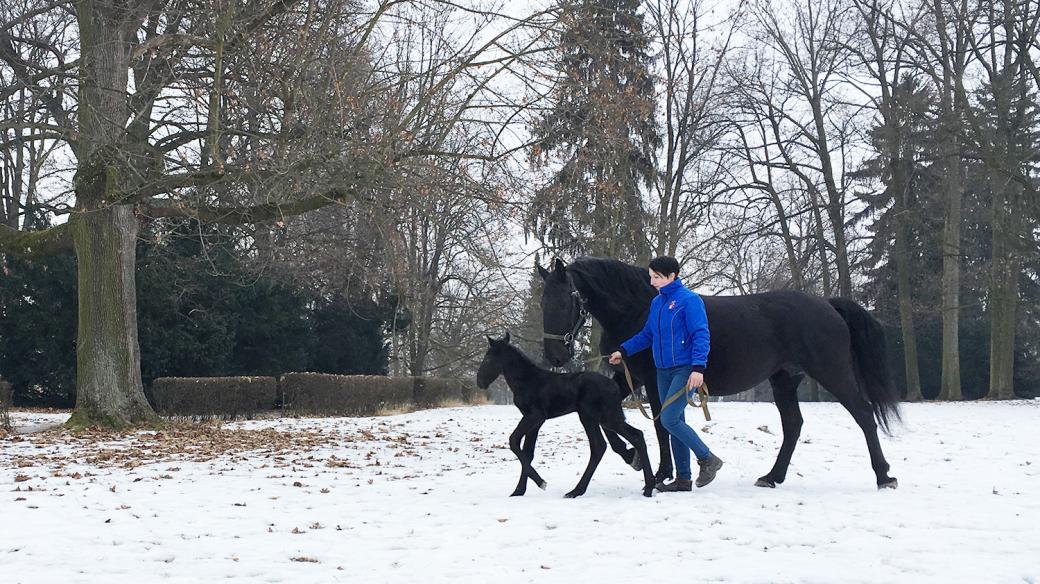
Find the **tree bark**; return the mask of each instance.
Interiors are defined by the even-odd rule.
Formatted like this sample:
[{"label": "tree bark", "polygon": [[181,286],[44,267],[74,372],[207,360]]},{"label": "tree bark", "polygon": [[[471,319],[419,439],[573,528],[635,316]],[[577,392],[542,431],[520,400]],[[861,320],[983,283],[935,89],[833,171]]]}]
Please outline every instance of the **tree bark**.
[{"label": "tree bark", "polygon": [[901,333],[903,342],[906,383],[906,401],[918,401],[922,399],[917,344],[913,313],[912,288],[910,281],[910,264],[908,214],[909,213],[907,195],[909,180],[904,163],[898,160],[891,160],[892,182],[896,216],[896,229],[894,247],[894,259],[897,275],[897,291]]},{"label": "tree bark", "polygon": [[82,427],[98,424],[110,427],[120,427],[135,423],[155,421],[156,416],[145,398],[140,371],[140,353],[137,334],[135,275],[136,240],[138,223],[131,207],[117,205],[74,215],[70,221],[77,256],[79,311],[77,342],[77,390],[76,409],[69,425]]},{"label": "tree bark", "polygon": [[990,294],[991,327],[990,332],[990,347],[989,396],[998,399],[1014,399],[1014,359],[1018,289],[1019,260],[1013,252],[1016,220],[1008,210],[1019,207],[1013,202],[1017,199],[1015,192],[1021,188],[1014,180],[1005,185],[993,185],[992,250]]},{"label": "tree bark", "polygon": [[144,16],[113,2],[87,1],[77,4],[81,48],[80,105],[78,111],[80,135],[76,148],[77,166],[75,181],[77,206],[68,223],[77,257],[79,313],[77,337],[77,389],[76,410],[67,424],[71,427],[101,426],[118,427],[157,419],[145,397],[140,372],[140,352],[137,334],[135,270],[137,219],[131,206],[118,204],[131,185],[130,159],[126,127],[128,118],[129,38]]},{"label": "tree bark", "polygon": [[960,281],[962,183],[960,173],[960,142],[958,137],[950,136],[948,146],[953,153],[947,155],[944,167],[944,182],[945,212],[942,245],[943,266],[942,285],[942,365],[940,399],[947,400],[961,400],[962,396],[959,353]]}]

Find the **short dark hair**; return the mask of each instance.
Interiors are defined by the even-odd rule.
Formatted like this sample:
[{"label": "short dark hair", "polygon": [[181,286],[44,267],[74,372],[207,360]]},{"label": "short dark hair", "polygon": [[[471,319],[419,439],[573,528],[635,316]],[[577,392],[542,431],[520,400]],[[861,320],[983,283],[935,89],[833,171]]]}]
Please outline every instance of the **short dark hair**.
[{"label": "short dark hair", "polygon": [[666,256],[660,256],[651,260],[648,265],[648,268],[666,277],[672,274],[679,275],[679,263],[674,257]]}]

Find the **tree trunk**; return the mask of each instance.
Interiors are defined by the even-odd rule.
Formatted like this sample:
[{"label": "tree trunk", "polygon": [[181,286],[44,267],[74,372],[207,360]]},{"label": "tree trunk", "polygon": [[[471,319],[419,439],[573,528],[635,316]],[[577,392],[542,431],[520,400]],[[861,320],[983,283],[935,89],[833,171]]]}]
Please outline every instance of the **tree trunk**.
[{"label": "tree trunk", "polygon": [[136,296],[134,273],[138,224],[131,206],[115,206],[77,214],[70,219],[78,264],[79,316],[77,342],[77,389],[76,410],[70,424],[74,426],[87,426],[97,424],[114,427],[155,420],[155,414],[145,398],[140,371],[140,356],[137,331]]},{"label": "tree trunk", "polygon": [[827,214],[833,232],[834,242],[835,262],[838,274],[838,296],[851,297],[851,271],[848,257],[847,240],[845,233],[845,220],[843,196],[838,187],[830,157],[830,150],[822,108],[819,97],[814,97],[811,102],[817,136],[817,153],[820,163],[825,185],[827,199],[826,204]]},{"label": "tree trunk", "polygon": [[996,185],[993,191],[992,258],[991,262],[990,307],[991,318],[990,345],[989,397],[999,399],[1014,399],[1014,360],[1019,262],[1013,251],[1015,217],[1008,211],[1018,206],[1012,204],[1017,198],[1014,191],[1020,188],[1016,182],[1008,180],[1008,184]]},{"label": "tree trunk", "polygon": [[959,139],[954,137],[950,144],[953,154],[946,155],[944,188],[945,202],[945,220],[942,243],[943,266],[942,287],[942,366],[940,400],[962,400],[959,354],[960,276],[960,255],[962,189],[960,173]]},{"label": "tree trunk", "polygon": [[900,324],[904,350],[904,359],[906,382],[906,401],[918,401],[922,399],[916,336],[913,314],[912,291],[910,280],[910,264],[907,191],[908,187],[908,178],[903,161],[892,160],[892,182],[896,215],[896,225],[894,259],[897,275],[897,287]]},{"label": "tree trunk", "polygon": [[75,182],[77,204],[69,222],[78,262],[79,318],[77,336],[77,407],[68,425],[75,428],[96,425],[119,427],[134,423],[155,421],[156,417],[144,395],[140,369],[140,352],[137,333],[135,270],[137,219],[131,206],[120,205],[118,198],[128,192],[132,179],[126,124],[128,119],[129,38],[144,17],[115,2],[84,2],[77,4],[81,48],[80,101],[78,112],[80,136],[76,149],[77,167]]}]

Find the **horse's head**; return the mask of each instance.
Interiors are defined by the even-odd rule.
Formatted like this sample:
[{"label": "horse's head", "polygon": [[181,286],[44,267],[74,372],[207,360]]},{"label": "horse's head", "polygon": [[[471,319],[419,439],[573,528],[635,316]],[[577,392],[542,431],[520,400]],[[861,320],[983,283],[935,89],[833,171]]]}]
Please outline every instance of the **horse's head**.
[{"label": "horse's head", "polygon": [[551,271],[537,265],[538,271],[544,281],[544,285],[541,302],[543,313],[543,337],[545,358],[554,366],[561,366],[574,356],[574,338],[587,319],[581,295],[566,271],[566,266],[561,260],[555,259]]},{"label": "horse's head", "polygon": [[486,389],[502,374],[503,366],[504,353],[510,345],[510,336],[507,331],[503,339],[495,339],[487,337],[489,347],[481,363],[477,373],[477,385],[482,389]]}]

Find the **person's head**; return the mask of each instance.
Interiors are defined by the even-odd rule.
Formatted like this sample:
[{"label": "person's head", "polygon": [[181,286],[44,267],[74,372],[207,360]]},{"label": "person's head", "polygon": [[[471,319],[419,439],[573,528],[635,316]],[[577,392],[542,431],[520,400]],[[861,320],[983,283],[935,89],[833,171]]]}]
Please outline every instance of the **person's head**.
[{"label": "person's head", "polygon": [[678,277],[679,269],[678,261],[674,258],[669,256],[660,256],[651,260],[648,265],[648,269],[650,277],[650,283],[658,290],[671,283]]}]

